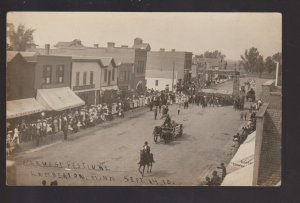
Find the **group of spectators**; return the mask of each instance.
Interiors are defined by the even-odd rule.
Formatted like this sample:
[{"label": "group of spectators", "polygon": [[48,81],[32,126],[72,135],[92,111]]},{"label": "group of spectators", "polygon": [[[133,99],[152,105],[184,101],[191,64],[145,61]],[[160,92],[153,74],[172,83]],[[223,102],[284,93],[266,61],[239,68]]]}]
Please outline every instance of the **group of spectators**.
[{"label": "group of spectators", "polygon": [[[249,111],[241,111],[241,115],[240,119],[243,120],[247,120],[247,122],[240,132],[233,136],[233,147],[237,150],[241,144],[245,143],[244,142],[247,138],[249,134],[253,133],[256,129],[256,114],[259,110],[261,107],[263,103],[261,99],[257,100],[257,101],[250,104]],[[226,168],[223,162],[217,167],[217,169],[221,169],[221,175],[218,175],[218,174],[217,170],[214,170],[211,177],[207,176],[206,176],[204,185],[212,186],[213,185],[218,186],[216,185],[221,185],[221,184],[224,179],[226,175]],[[246,116],[250,114],[249,118]]]},{"label": "group of spectators", "polygon": [[220,170],[221,170],[221,175],[218,175],[217,169],[216,171],[215,169],[212,173],[212,177],[206,176],[204,185],[211,186],[216,186],[221,185],[221,184],[225,177],[227,172],[226,173],[226,168],[224,163],[222,163],[216,168]]},{"label": "group of spectators", "polygon": [[141,96],[132,96],[114,103],[110,104],[105,103],[96,105],[84,106],[59,112],[47,112],[47,116],[44,112],[40,115],[34,115],[25,117],[22,119],[9,120],[7,124],[6,150],[8,155],[18,148],[20,143],[35,141],[36,145],[39,146],[41,141],[48,135],[50,136],[62,132],[66,141],[68,134],[73,133],[77,133],[79,130],[94,126],[101,123],[112,120],[116,117],[124,118],[124,112],[140,107],[145,106],[145,95]]}]

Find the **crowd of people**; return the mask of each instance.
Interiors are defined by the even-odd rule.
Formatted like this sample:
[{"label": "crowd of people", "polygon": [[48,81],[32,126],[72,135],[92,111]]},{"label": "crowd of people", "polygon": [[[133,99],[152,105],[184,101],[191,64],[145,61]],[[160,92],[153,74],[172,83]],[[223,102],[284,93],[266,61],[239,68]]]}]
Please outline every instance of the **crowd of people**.
[{"label": "crowd of people", "polygon": [[[238,150],[239,146],[244,143],[248,136],[256,130],[256,114],[262,106],[263,102],[261,99],[260,99],[255,102],[251,103],[248,111],[241,111],[241,115],[240,119],[248,122],[242,128],[241,132],[236,133],[238,134],[233,135],[233,143],[232,148],[233,146],[235,151]],[[214,170],[211,177],[207,176],[206,176],[204,185],[212,186],[216,186],[221,185],[226,175],[226,168],[223,162],[221,165],[217,167],[217,169],[221,169],[221,176],[219,176],[217,170]]]},{"label": "crowd of people", "polygon": [[112,121],[115,117],[124,118],[124,112],[138,108],[146,105],[146,100],[144,95],[140,96],[134,96],[109,104],[105,103],[96,105],[84,106],[77,108],[70,109],[60,112],[43,112],[39,115],[33,115],[8,121],[7,124],[7,153],[8,155],[18,148],[20,143],[35,141],[37,146],[41,144],[40,143],[46,136],[50,136],[62,132],[66,141],[69,133],[77,133],[81,129],[88,128],[107,121]]}]

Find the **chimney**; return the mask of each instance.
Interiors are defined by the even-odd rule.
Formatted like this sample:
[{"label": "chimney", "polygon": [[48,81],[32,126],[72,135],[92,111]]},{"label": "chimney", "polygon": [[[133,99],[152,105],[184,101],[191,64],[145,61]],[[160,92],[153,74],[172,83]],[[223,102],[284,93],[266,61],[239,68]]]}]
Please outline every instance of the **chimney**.
[{"label": "chimney", "polygon": [[99,44],[94,44],[94,48],[99,48]]},{"label": "chimney", "polygon": [[139,45],[143,43],[143,40],[140,38],[135,38],[134,41],[134,45]]},{"label": "chimney", "polygon": [[175,49],[172,49],[172,52],[175,52]]},{"label": "chimney", "polygon": [[165,48],[160,48],[160,51],[163,52],[165,51]]},{"label": "chimney", "polygon": [[121,47],[126,48],[128,48],[128,45],[121,45]]},{"label": "chimney", "polygon": [[107,45],[108,48],[113,48],[115,45],[115,43],[113,42],[108,42]]},{"label": "chimney", "polygon": [[48,55],[50,54],[50,44],[45,44],[45,54]]}]

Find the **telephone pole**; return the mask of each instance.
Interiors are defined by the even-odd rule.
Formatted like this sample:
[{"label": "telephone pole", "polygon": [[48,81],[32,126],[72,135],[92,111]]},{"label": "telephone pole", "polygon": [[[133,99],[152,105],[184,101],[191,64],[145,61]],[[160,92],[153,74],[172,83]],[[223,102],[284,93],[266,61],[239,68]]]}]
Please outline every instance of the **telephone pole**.
[{"label": "telephone pole", "polygon": [[174,73],[175,63],[173,61],[173,69],[172,82],[172,91],[173,93],[174,81]]}]

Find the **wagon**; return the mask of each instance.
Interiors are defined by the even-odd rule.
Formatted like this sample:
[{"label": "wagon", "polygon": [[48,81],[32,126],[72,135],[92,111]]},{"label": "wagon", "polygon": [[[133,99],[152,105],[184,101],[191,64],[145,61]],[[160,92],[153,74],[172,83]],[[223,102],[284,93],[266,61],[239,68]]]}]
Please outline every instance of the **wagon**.
[{"label": "wagon", "polygon": [[161,140],[163,140],[165,144],[170,141],[178,137],[182,136],[183,132],[183,124],[178,124],[174,122],[171,123],[173,124],[169,127],[159,126],[155,126],[153,131],[154,141],[156,143],[157,143]]}]

